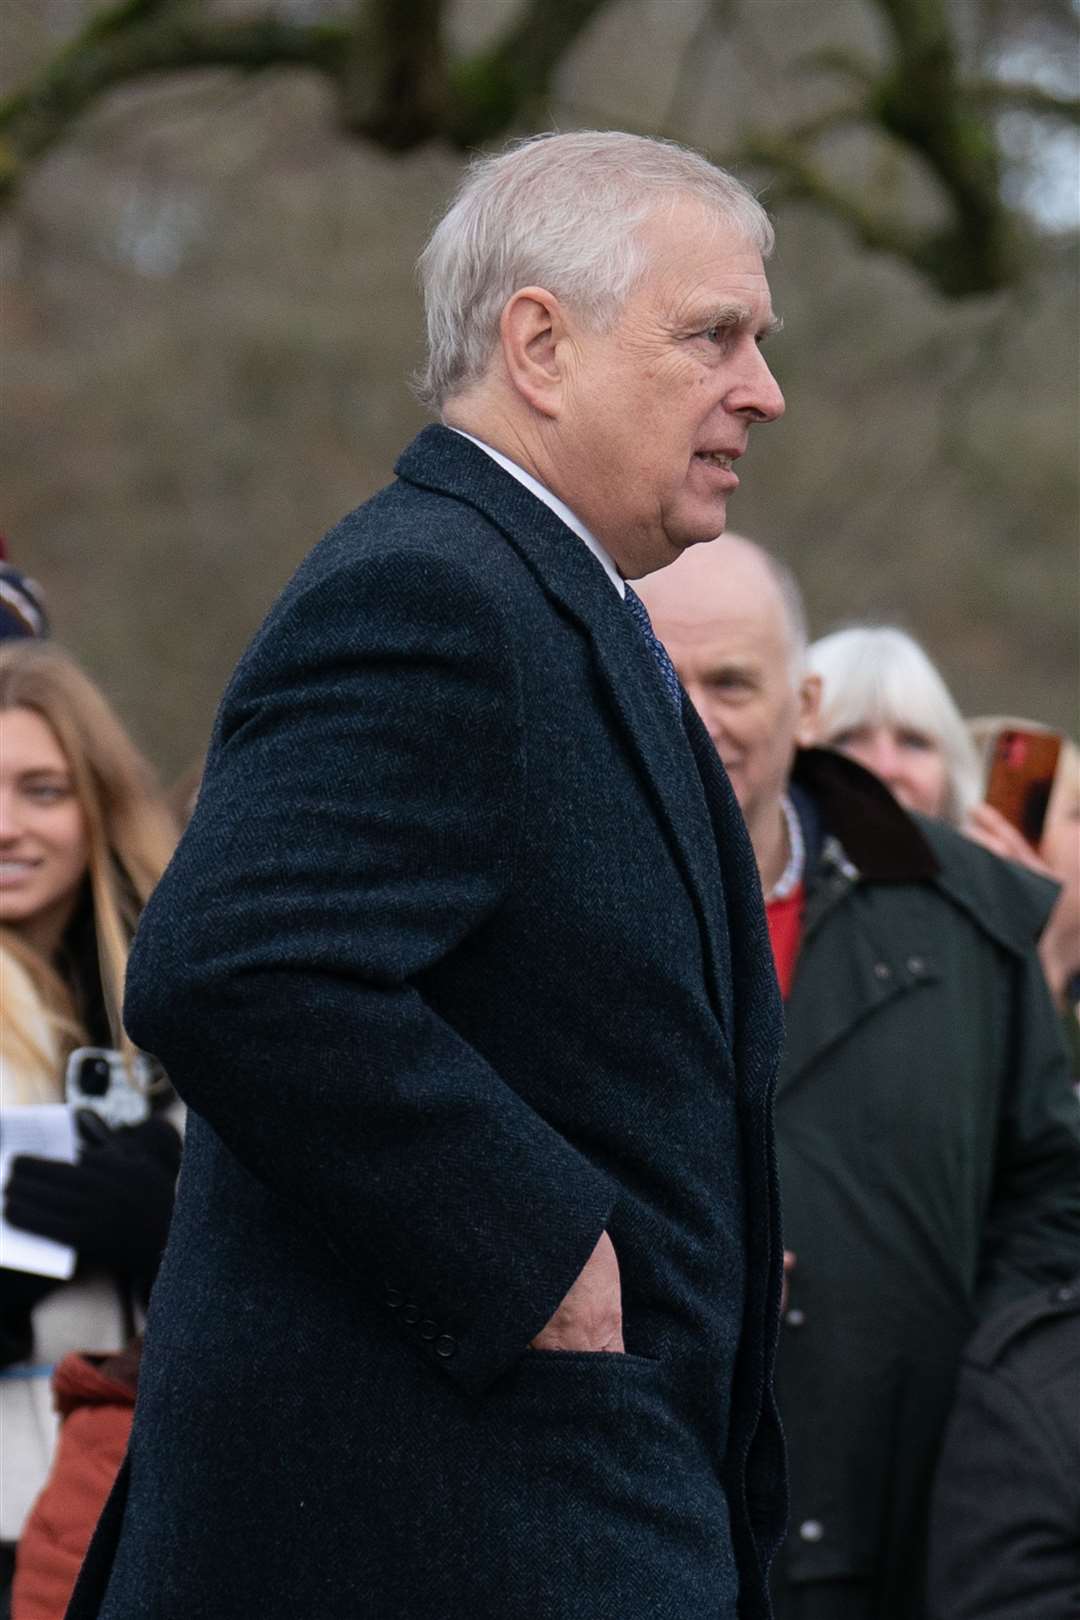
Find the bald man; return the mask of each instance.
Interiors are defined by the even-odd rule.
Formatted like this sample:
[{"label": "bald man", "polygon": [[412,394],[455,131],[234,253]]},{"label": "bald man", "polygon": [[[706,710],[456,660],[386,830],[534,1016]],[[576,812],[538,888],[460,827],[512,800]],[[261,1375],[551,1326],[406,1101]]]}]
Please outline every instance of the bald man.
[{"label": "bald man", "polygon": [[775,1102],[785,1241],[796,1257],[781,1338],[777,1381],[791,1468],[792,1524],[773,1579],[778,1620],[923,1620],[926,1498],[961,1350],[978,1318],[992,1306],[1069,1275],[1080,1258],[1080,1128],[1053,1013],[1033,945],[1054,897],[1050,888],[941,825],[906,813],[877,779],[842,756],[811,748],[820,694],[817,678],[804,674],[805,614],[792,574],[749,540],[730,536],[692,549],[639,586],[653,622],[726,767],[746,819],[759,869],[789,1034]]}]

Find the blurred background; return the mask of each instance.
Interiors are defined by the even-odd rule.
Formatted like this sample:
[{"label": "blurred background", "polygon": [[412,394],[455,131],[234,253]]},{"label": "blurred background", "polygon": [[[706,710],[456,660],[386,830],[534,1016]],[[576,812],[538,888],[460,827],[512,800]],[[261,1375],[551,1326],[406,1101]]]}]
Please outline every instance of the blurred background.
[{"label": "blurred background", "polygon": [[421,313],[411,267],[471,148],[542,128],[622,127],[684,139],[737,168],[773,211],[780,243],[769,274],[786,330],[769,348],[789,413],[752,446],[731,525],[781,552],[805,584],[815,635],[855,616],[896,619],[926,641],[966,711],[1018,711],[1076,731],[1078,644],[1078,18],[1075,0],[276,0],[0,1],[4,47],[0,139],[3,354],[3,528],[13,561],[45,585],[55,630],[103,684],[167,779],[200,753],[230,667],[292,568],[328,525],[391,477],[394,457],[425,419],[407,384],[420,356]]}]

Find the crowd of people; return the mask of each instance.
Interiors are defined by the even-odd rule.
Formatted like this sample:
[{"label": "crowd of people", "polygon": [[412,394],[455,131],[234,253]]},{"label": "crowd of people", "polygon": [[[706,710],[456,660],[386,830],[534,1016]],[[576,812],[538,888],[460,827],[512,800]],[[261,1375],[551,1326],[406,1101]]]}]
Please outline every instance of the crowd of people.
[{"label": "crowd of people", "polygon": [[[976,747],[941,677],[919,644],[898,627],[848,627],[807,646],[805,615],[794,577],[759,547],[732,535],[692,550],[639,586],[653,621],[726,766],[751,831],[786,1010],[786,1040],[775,1105],[789,1282],[777,1380],[792,1482],[791,1525],[774,1580],[778,1616],[829,1620],[866,1616],[1066,1614],[1080,1589],[1078,1564],[1055,1601],[1032,1570],[1025,1608],[1022,1571],[1029,1504],[1013,1494],[1014,1540],[959,1568],[959,1541],[975,1535],[981,1494],[938,1524],[934,1591],[925,1590],[927,1505],[962,1351],[980,1319],[1035,1291],[1037,1312],[1054,1315],[1070,1263],[1078,1270],[1076,1123],[1061,1035],[1070,1028],[1075,1052],[1080,931],[1080,787],[1074,754],[1064,756],[1040,853],[1010,837],[1008,862],[979,846],[1006,838],[1010,826],[981,799]],[[1035,946],[1050,934],[1071,966],[1053,979],[1054,1009]],[[964,1581],[993,1592],[999,1575],[997,1607],[971,1607]],[[1080,1378],[1080,1289],[1072,1370]],[[1047,860],[1056,861],[1059,887],[1047,881]]]},{"label": "crowd of people", "polygon": [[[138,963],[131,1037],[121,1017],[129,948],[195,799],[191,779],[167,798],[98,686],[52,638],[41,593],[8,562],[0,580],[0,953],[3,975],[2,1114],[75,1096],[76,1157],[15,1156],[2,1191],[4,1223],[75,1251],[67,1278],[0,1266],[0,1583],[11,1620],[61,1620],[102,1508],[123,1528],[145,1313],[169,1233],[188,1102],[192,1185],[159,1314],[162,1343],[190,1351],[191,1374],[159,1373],[143,1404],[141,1520],[125,1515],[129,1565],[149,1580],[130,1548],[154,1491],[152,1430],[172,1411],[193,1448],[210,1447],[230,1492],[254,1491],[241,1432],[282,1416],[269,1393],[293,1361],[340,1372],[336,1428],[308,1435],[294,1513],[348,1460],[372,1490],[407,1450],[389,1412],[353,1441],[341,1389],[367,1408],[393,1407],[389,1352],[352,1378],[348,1349],[362,1310],[350,1294],[326,1327],[328,1288],[313,1255],[362,1299],[366,1274],[333,1231],[334,1201],[348,1207],[351,1116],[337,1097],[342,1065],[357,1061],[329,983],[336,955],[353,952],[341,996],[372,1001],[363,1216],[376,1231],[373,1282],[399,1332],[451,1375],[453,1424],[431,1398],[424,1421],[459,1447],[478,1400],[515,1426],[510,1444],[476,1422],[477,1458],[493,1456],[494,1490],[513,1497],[515,1453],[555,1430],[548,1467],[582,1471],[575,1435],[601,1449],[611,1424],[638,1433],[656,1497],[626,1510],[634,1538],[600,1543],[639,1577],[662,1564],[650,1515],[671,1532],[670,1608],[641,1588],[640,1606],[567,1535],[579,1497],[540,1513],[528,1491],[512,1507],[529,1539],[569,1560],[562,1598],[538,1586],[537,1617],[705,1615],[702,1593],[735,1576],[695,1543],[680,1480],[703,1523],[709,1487],[668,1464],[723,1357],[685,1353],[665,1274],[629,1257],[635,1236],[668,1242],[649,1210],[673,1199],[659,1170],[670,1125],[685,1234],[666,1255],[680,1307],[693,1322],[703,1254],[722,1253],[752,1301],[763,1205],[748,1197],[743,1258],[692,1202],[712,1160],[670,1076],[685,1062],[746,1075],[768,1040],[724,995],[770,1001],[739,941],[740,874],[728,865],[701,936],[732,957],[713,1030],[685,984],[653,997],[647,976],[700,936],[666,907],[667,854],[632,855],[646,813],[614,791],[587,798],[611,742],[563,703],[566,672],[538,663],[529,760],[495,683],[503,632],[489,602],[466,596],[476,645],[461,653],[452,619],[388,570],[365,599],[381,683],[361,713],[343,675],[346,638],[321,669],[293,621],[285,675],[257,647],[231,690],[211,755],[207,793]],[[1036,843],[983,798],[987,756],[1012,719],[964,720],[931,656],[903,628],[858,624],[812,640],[795,574],[760,545],[732,534],[686,546],[662,568],[634,549],[616,579],[657,660],[619,673],[661,727],[680,717],[702,809],[722,846],[737,837],[724,795],[733,790],[787,1027],[774,1100],[784,1273],[779,1322],[761,1293],[787,1453],[791,1508],[764,1594],[737,1611],[785,1620],[1066,1620],[1080,1612],[1080,752],[1065,740]],[[471,456],[469,502],[502,499],[524,527],[537,489],[496,455],[498,412],[560,412],[536,270],[527,301],[504,305],[501,391],[443,378],[444,430],[402,474],[427,525],[458,454]],[[519,1232],[506,1309],[478,1284],[494,1240],[478,1215],[467,1217],[474,1256],[436,1259],[429,1295],[408,1278],[410,1244],[435,1246],[419,1213],[442,1177],[466,1211],[488,1149],[507,1166],[493,1197],[509,1212],[517,1185],[538,1194],[541,1150],[588,1238],[583,1251],[553,1202]],[[417,1541],[437,1547],[445,1590],[473,1594],[452,1614],[517,1615],[420,1505],[364,1563],[375,1614],[422,1612],[381,1606],[378,1593],[414,1591],[389,1560]],[[531,1340],[528,1378],[546,1353],[550,1380],[523,1386],[513,1333],[527,1287],[557,1303],[564,1250],[593,1289],[573,1323],[591,1316],[621,1261],[624,1310],[584,1346],[558,1311]],[[290,1062],[308,1041],[326,1139],[277,1141],[268,1081],[247,1049],[261,1024]],[[587,1051],[639,1081],[613,1215],[602,1110],[564,1158]],[[601,898],[584,905],[569,882],[556,796],[515,832],[487,781],[503,770],[544,783],[547,752],[565,770],[571,823]],[[419,814],[416,779],[427,770],[410,685],[432,657],[481,707],[433,706],[422,734],[433,759],[460,745],[475,781],[440,774],[432,820]],[[238,797],[270,761],[277,689],[294,725],[309,696],[322,731],[288,796]],[[95,1541],[74,1613],[134,1615],[116,1534]],[[212,1391],[226,1388],[205,1337],[221,1312],[257,1359],[258,1377],[212,1425]],[[741,1593],[782,1528],[763,1494],[731,1529]],[[438,1136],[404,1218],[377,1225],[382,1201],[393,1207],[398,1147],[434,1119]],[[515,929],[533,927],[508,873],[552,887],[550,955],[517,960]],[[572,618],[610,557],[546,492],[539,498],[590,545],[553,589]],[[181,1571],[200,1563],[187,1526],[153,1549],[171,1570],[141,1613],[180,1615]],[[471,1048],[521,1076],[529,1119],[488,1113]],[[620,1049],[604,1025],[623,950],[647,1035]],[[353,633],[337,589],[314,575],[285,609]],[[318,828],[364,905],[347,907],[307,856]],[[550,1074],[551,1008],[572,1005],[583,1031]],[[607,952],[607,911],[650,911],[649,932]],[[227,1585],[209,1600],[207,1561],[190,1614],[251,1613]],[[270,1227],[296,1299],[256,1270],[261,1231]],[[671,1343],[691,1372],[662,1408],[652,1385]],[[583,1369],[601,1350],[624,1353],[618,1401]],[[183,885],[192,911],[217,906],[209,931],[184,933],[167,910]],[[237,867],[236,894],[196,888],[212,850]],[[730,1501],[753,1486],[752,1449],[766,1431],[761,1408],[744,1433],[746,1481],[723,1475]],[[730,415],[767,420],[780,408],[759,379]],[[622,1595],[611,1608],[564,1594],[607,1578]],[[305,1613],[348,1613],[330,1574]],[[488,1324],[478,1352],[461,1324],[473,1290]],[[281,1398],[310,1427],[319,1401],[300,1383]],[[277,999],[245,1012],[239,986],[262,976]],[[262,1484],[295,1466],[282,1430]],[[389,1076],[408,1061],[423,1084],[399,1100]],[[212,1091],[225,1061],[235,1065],[236,1096],[219,1104]],[[406,1021],[417,994],[440,1013],[439,1029]],[[356,800],[371,804],[361,875]],[[505,1031],[521,1027],[531,1056],[523,1069]],[[777,1235],[765,1233],[761,1252],[778,1280]],[[191,1275],[210,1244],[218,1281]],[[220,1040],[194,1026],[201,995]],[[648,762],[657,803],[672,789]],[[442,576],[435,546],[416,565]],[[625,816],[628,844],[604,848]],[[530,564],[543,577],[548,531]],[[201,1500],[189,1469],[182,1506]],[[394,818],[378,798],[393,779]],[[134,1112],[109,1112],[117,1090]]]},{"label": "crowd of people", "polygon": [[[98,1513],[123,1454],[127,1424],[116,1425],[106,1407],[133,1406],[138,1329],[167,1235],[181,1150],[176,1103],[166,1078],[136,1053],[122,1026],[121,1005],[127,951],[141,909],[171,855],[177,831],[149,768],[97,686],[56,643],[23,634],[25,620],[5,610],[0,647],[0,969],[3,975],[3,1031],[0,1103],[4,1109],[66,1103],[66,1076],[76,1066],[93,1085],[92,1067],[103,1062],[129,1075],[146,1117],[112,1127],[91,1105],[76,1111],[79,1152],[75,1163],[26,1152],[12,1158],[3,1190],[4,1221],[76,1252],[77,1266],[69,1279],[0,1265],[0,1423],[3,1457],[0,1481],[0,1551],[5,1589],[14,1582],[15,1614],[62,1614]],[[60,1494],[44,1489],[55,1456],[59,1413],[65,1413]],[[23,591],[26,583],[5,568],[5,578]]]}]

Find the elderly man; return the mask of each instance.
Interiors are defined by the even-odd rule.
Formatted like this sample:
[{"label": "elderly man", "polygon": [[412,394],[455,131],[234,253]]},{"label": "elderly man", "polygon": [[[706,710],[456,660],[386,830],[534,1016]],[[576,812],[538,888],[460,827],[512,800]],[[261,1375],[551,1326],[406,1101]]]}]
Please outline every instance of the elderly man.
[{"label": "elderly man", "polygon": [[784,1468],[770,1389],[781,1277],[770,1117],[780,1018],[752,852],[724,774],[624,578],[661,567],[720,528],[751,426],[777,418],[784,403],[759,347],[774,321],[762,262],[771,233],[759,206],[735,181],[690,152],[631,136],[588,133],[544,138],[476,164],[422,257],[430,346],[426,393],[443,417],[403,454],[395,484],[342,522],[306,560],[242,660],[223,702],[193,823],[146,914],[130,965],[127,1013],[132,1037],[160,1056],[191,1111],[176,1217],[153,1303],[130,1455],[92,1548],[72,1613],[112,1620],[357,1620],[727,1620],[768,1615],[763,1573],[783,1527]]},{"label": "elderly man", "polygon": [[776,1122],[786,1241],[796,1256],[778,1361],[778,1398],[790,1450],[792,1529],[777,1569],[776,1604],[782,1620],[923,1620],[924,1514],[933,1465],[963,1343],[989,1306],[1071,1273],[1080,1261],[1080,1130],[1052,1010],[1033,943],[1053,899],[1052,889],[943,826],[903,812],[879,780],[841,756],[810,749],[819,697],[817,678],[802,675],[806,619],[791,575],[750,542],[732,536],[690,552],[642,586],[652,619],[716,745],[746,816],[766,897],[770,933],[787,1006],[787,1043],[777,1091]]}]

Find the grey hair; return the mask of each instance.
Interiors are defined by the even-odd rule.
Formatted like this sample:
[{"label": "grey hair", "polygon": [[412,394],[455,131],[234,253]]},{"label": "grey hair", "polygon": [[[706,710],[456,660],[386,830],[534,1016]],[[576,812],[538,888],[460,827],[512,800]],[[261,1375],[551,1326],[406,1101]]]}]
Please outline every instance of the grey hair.
[{"label": "grey hair", "polygon": [[809,626],[804,597],[795,574],[789,566],[765,548],[755,545],[777,589],[782,602],[788,627],[792,675],[796,686],[805,672],[809,641]]},{"label": "grey hair", "polygon": [[962,716],[943,679],[921,645],[906,632],[895,626],[856,625],[836,631],[814,642],[808,650],[807,667],[822,678],[821,739],[825,745],[852,726],[875,724],[913,727],[934,738],[941,747],[947,770],[947,792],[943,818],[959,827],[979,797],[981,775],[977,753]]},{"label": "grey hair", "polygon": [[418,262],[426,315],[428,358],[415,390],[423,402],[436,409],[484,375],[497,340],[500,314],[515,291],[530,284],[544,286],[600,331],[609,328],[647,265],[639,228],[647,219],[685,199],[697,200],[727,222],[766,258],[773,248],[773,230],[762,206],[738,180],[697,153],[675,143],[609,130],[535,136],[471,164],[452,202],[432,234]]}]

